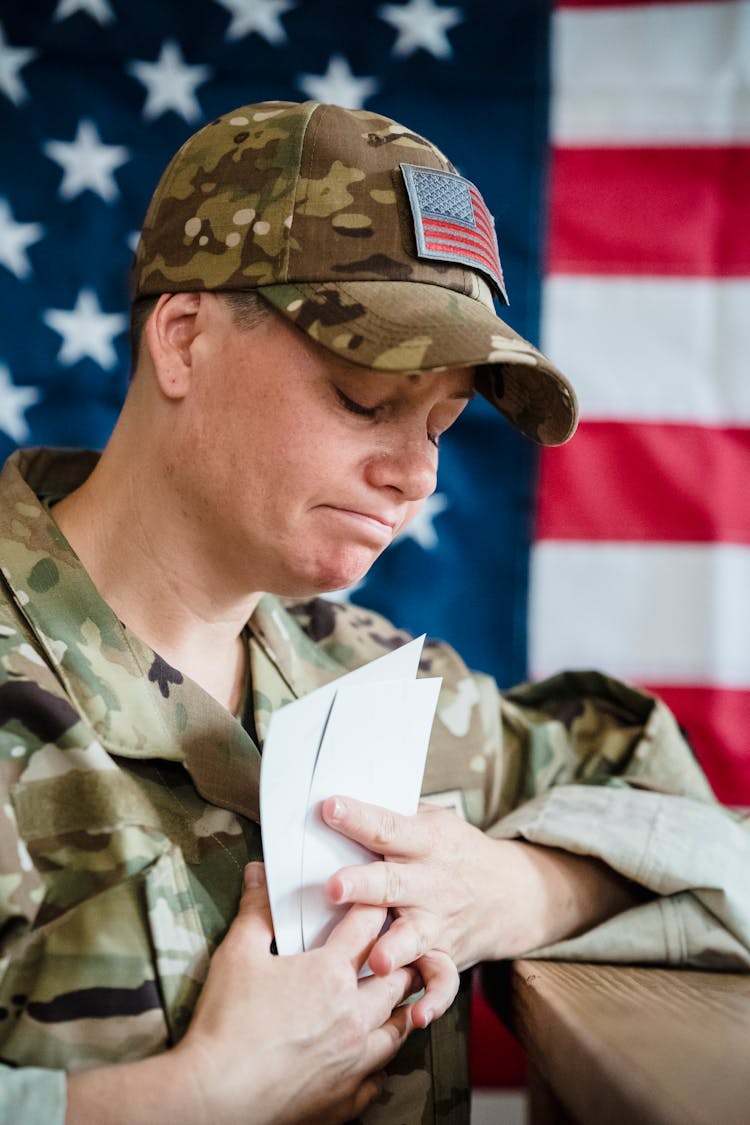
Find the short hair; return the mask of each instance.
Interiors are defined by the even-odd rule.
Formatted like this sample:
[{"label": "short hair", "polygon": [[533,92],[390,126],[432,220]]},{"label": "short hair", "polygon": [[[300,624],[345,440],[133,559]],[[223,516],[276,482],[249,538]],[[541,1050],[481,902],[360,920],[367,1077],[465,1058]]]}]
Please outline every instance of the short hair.
[{"label": "short hair", "polygon": [[[272,313],[272,308],[256,290],[225,290],[215,292],[229,307],[234,323],[242,330],[247,331],[256,327]],[[145,325],[159,300],[159,296],[146,296],[138,299],[132,303],[130,313],[130,342],[131,372],[134,372],[137,366],[141,342]]]}]

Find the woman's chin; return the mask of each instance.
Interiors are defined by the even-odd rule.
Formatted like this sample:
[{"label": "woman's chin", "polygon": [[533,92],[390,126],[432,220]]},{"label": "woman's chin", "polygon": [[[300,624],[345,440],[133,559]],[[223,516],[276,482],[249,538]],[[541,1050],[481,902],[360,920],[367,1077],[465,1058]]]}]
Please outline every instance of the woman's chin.
[{"label": "woman's chin", "polygon": [[315,588],[310,591],[318,594],[334,594],[338,592],[345,591],[355,586],[365,577],[377,556],[373,556],[372,552],[363,552],[354,558],[349,555],[343,560],[336,560],[334,565],[329,561],[327,566],[318,568],[315,575],[310,577]]}]

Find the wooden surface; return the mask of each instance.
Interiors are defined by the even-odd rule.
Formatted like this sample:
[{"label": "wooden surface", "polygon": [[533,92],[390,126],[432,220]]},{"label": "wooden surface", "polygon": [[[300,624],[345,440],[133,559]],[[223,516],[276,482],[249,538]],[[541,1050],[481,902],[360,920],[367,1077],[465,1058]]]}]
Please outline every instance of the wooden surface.
[{"label": "wooden surface", "polygon": [[532,1125],[573,1122],[589,1125],[750,1125],[750,975],[743,975],[549,962],[517,961],[513,969],[511,1004],[515,1028],[528,1051],[531,1065],[530,1100]]}]

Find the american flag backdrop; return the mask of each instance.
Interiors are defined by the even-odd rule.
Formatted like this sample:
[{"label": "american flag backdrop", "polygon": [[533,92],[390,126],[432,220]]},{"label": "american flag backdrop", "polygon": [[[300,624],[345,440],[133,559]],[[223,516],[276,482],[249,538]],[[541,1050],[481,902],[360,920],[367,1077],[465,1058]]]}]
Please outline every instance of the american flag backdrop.
[{"label": "american flag backdrop", "polygon": [[442,636],[503,685],[568,666],[596,666],[661,691],[681,720],[720,798],[750,804],[750,41],[748,0],[595,3],[567,0],[551,10],[545,0],[357,0],[32,0],[0,0],[0,456],[20,444],[103,445],[127,386],[127,274],[138,227],[163,164],[189,133],[221,111],[263,98],[314,99],[370,108],[401,120],[438,143],[479,189],[495,218],[513,328],[542,345],[579,390],[583,422],[571,445],[539,455],[483,402],[475,402],[441,449],[441,485],[410,532],[390,549],[352,596],[413,629]]},{"label": "american flag backdrop", "polygon": [[530,667],[536,677],[565,665],[599,665],[661,693],[681,721],[720,799],[750,805],[750,3],[723,0],[711,3],[564,4],[553,20],[553,97],[550,122],[552,150],[542,341],[579,390],[582,423],[569,447],[542,455],[531,574]]}]

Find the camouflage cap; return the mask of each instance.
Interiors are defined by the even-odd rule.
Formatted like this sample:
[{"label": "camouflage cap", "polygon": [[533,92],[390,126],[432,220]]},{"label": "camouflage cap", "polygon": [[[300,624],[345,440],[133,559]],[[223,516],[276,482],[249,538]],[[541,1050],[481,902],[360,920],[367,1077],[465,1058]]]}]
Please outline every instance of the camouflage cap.
[{"label": "camouflage cap", "polygon": [[328,105],[277,101],[245,106],[221,116],[190,137],[169,163],[150,202],[134,263],[132,298],[182,291],[255,289],[275,308],[323,346],[351,363],[384,371],[431,370],[456,366],[474,366],[479,391],[521,431],[542,445],[561,444],[573,434],[577,418],[576,398],[570,384],[546,357],[496,316],[492,292],[506,302],[492,219],[479,193],[432,143],[390,119],[371,112]]}]

